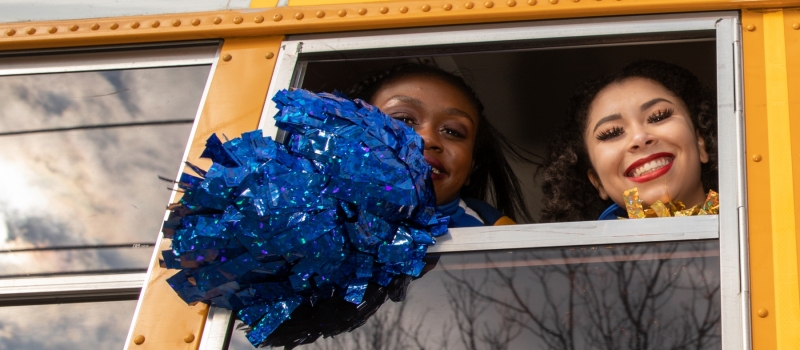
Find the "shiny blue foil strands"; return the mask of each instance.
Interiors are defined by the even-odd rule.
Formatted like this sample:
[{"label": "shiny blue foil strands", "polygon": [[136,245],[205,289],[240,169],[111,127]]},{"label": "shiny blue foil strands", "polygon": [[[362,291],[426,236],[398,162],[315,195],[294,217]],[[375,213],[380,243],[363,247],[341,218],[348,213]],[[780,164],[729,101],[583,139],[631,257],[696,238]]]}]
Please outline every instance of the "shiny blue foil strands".
[{"label": "shiny blue foil strands", "polygon": [[188,303],[202,302],[238,311],[238,316],[252,328],[247,337],[253,345],[269,345],[267,339],[301,304],[313,307],[319,302],[336,296],[354,304],[361,304],[370,283],[386,287],[397,275],[419,276],[424,266],[423,259],[428,246],[435,244],[434,238],[447,232],[448,218],[435,213],[435,200],[429,167],[422,154],[422,140],[412,129],[360,100],[351,100],[331,94],[295,90],[279,92],[273,99],[280,111],[275,117],[277,126],[290,133],[283,145],[257,131],[246,133],[239,138],[223,142],[214,134],[209,138],[202,156],[214,161],[208,171],[187,163],[194,174],[184,173],[178,184],[186,192],[164,225],[164,236],[173,239],[171,249],[163,252],[164,267],[181,270],[167,282]]}]

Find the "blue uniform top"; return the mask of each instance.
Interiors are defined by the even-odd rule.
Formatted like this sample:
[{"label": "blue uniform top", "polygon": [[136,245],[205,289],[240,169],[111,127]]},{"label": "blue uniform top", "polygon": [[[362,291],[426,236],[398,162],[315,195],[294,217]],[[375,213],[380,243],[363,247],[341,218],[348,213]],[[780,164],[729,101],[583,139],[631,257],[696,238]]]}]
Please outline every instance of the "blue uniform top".
[{"label": "blue uniform top", "polygon": [[495,225],[504,215],[489,204],[480,200],[472,198],[466,198],[464,199],[458,198],[451,202],[437,207],[437,210],[444,215],[450,216],[450,220],[448,227],[453,228],[464,227],[491,226]]},{"label": "blue uniform top", "polygon": [[615,203],[614,203],[605,210],[600,216],[597,220],[615,220],[621,217],[623,218],[627,218],[628,214],[626,210],[622,208]]}]

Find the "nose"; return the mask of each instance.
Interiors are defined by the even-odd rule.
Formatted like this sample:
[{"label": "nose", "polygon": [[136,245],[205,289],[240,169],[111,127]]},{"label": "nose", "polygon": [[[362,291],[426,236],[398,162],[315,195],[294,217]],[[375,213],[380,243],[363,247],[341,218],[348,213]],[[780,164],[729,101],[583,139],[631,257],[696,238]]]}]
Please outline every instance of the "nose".
[{"label": "nose", "polygon": [[439,134],[435,128],[424,124],[416,127],[415,130],[423,139],[424,143],[424,150],[441,150],[441,141],[439,138]]},{"label": "nose", "polygon": [[645,148],[652,145],[656,143],[657,141],[656,137],[648,132],[647,128],[642,126],[634,127],[631,131],[631,138],[629,146],[630,151],[637,150]]}]

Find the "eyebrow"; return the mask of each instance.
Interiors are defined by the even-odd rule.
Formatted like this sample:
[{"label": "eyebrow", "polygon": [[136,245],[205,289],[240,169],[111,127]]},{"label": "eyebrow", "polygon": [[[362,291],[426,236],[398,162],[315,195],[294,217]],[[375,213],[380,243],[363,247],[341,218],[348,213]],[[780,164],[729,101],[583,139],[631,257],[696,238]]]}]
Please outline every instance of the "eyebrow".
[{"label": "eyebrow", "polygon": [[476,123],[475,122],[470,114],[460,109],[456,108],[449,108],[445,111],[447,115],[456,116],[462,117],[467,119],[472,124]]},{"label": "eyebrow", "polygon": [[662,98],[655,98],[645,103],[643,103],[640,107],[640,111],[644,111],[648,109],[654,105],[660,102],[666,102],[672,104],[672,102],[666,99]]},{"label": "eyebrow", "polygon": [[602,118],[597,122],[594,128],[593,133],[603,124],[609,122],[620,119],[622,118],[621,114],[617,113]]},{"label": "eyebrow", "polygon": [[405,103],[409,104],[415,107],[421,108],[423,105],[422,101],[418,99],[411,97],[403,95],[396,95],[391,97],[386,101],[392,101],[396,100]]}]

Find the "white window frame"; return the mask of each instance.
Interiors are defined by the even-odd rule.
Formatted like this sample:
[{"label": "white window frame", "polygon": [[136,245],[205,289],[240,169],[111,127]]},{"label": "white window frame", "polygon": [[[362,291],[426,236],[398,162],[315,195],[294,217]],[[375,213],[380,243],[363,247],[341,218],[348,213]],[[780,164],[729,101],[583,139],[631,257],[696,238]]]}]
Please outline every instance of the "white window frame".
[{"label": "white window frame", "polygon": [[[0,76],[27,75],[74,72],[81,72],[204,65],[212,65],[197,114],[200,113],[219,54],[221,44],[219,40],[140,45],[122,45],[106,47],[75,48],[55,50],[36,50],[0,53]],[[144,287],[148,272],[129,273],[116,273],[110,272],[101,274],[64,274],[54,273],[49,277],[0,278],[0,307],[14,305],[28,305],[73,302],[124,300],[136,300]],[[185,161],[196,127],[196,122],[192,128],[183,157]],[[157,245],[146,269],[156,260],[159,245]],[[182,165],[176,171],[177,176],[184,170]],[[174,200],[174,191],[170,199]],[[159,241],[162,234],[158,233]]]},{"label": "white window frame", "polygon": [[[743,103],[741,52],[741,27],[738,12],[720,12],[635,16],[458,26],[292,36],[282,43],[268,94],[272,97],[278,90],[301,86],[306,64],[297,60],[302,54],[405,47],[419,47],[504,41],[606,36],[632,34],[650,34],[704,30],[715,30],[717,74],[720,215],[716,216],[636,220],[596,221],[450,229],[452,234],[437,240],[437,244],[427,251],[434,253],[445,253],[503,249],[548,248],[588,245],[719,239],[720,256],[722,348],[728,350],[751,349],[746,181],[745,177]],[[206,323],[200,349],[225,349],[231,333],[232,312],[212,307]],[[261,116],[260,127],[267,136],[280,136],[272,118],[277,111],[273,102],[268,100]]]}]

